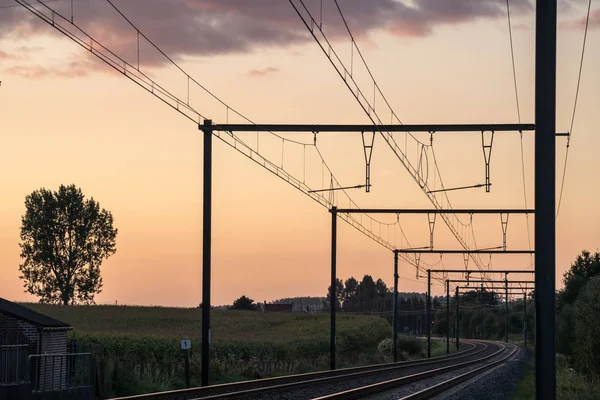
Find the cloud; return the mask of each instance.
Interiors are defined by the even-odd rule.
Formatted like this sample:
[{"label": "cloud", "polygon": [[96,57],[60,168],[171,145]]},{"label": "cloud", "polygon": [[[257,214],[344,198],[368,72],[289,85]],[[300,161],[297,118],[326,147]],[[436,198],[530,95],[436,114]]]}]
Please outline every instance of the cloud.
[{"label": "cloud", "polygon": [[[566,29],[573,30],[581,30],[585,29],[586,21],[586,16],[580,18],[563,21],[560,24],[561,27]],[[600,28],[600,9],[590,10],[589,29],[593,29]]]},{"label": "cloud", "polygon": [[522,23],[512,24],[512,29],[516,31],[526,31],[530,30],[530,27],[525,24]]},{"label": "cloud", "polygon": [[12,54],[10,54],[1,50],[0,51],[0,61],[20,61],[27,60],[28,58],[27,54],[23,54],[23,53],[18,51]]},{"label": "cloud", "polygon": [[265,67],[267,68],[257,69],[253,69],[247,72],[247,75],[251,77],[261,77],[275,73],[279,71],[279,68],[271,67]]},{"label": "cloud", "polygon": [[75,65],[70,65],[63,67],[43,67],[39,65],[16,65],[4,69],[3,71],[8,74],[14,75],[30,79],[40,79],[48,77],[81,77],[87,75],[87,71]]},{"label": "cloud", "polygon": [[[244,54],[267,48],[289,48],[311,42],[313,40],[288,0],[113,0],[123,13],[175,61],[193,57],[206,57],[225,54]],[[421,37],[432,35],[439,26],[456,25],[480,19],[492,19],[506,17],[506,0],[339,0],[340,5],[356,39],[368,44],[370,34],[381,31],[400,37]],[[138,42],[137,34],[107,2],[94,0],[77,0],[74,9],[73,20],[101,43],[132,64],[137,64]],[[28,39],[38,36],[62,36],[23,8],[9,8],[0,13],[0,39]],[[323,0],[323,29],[332,41],[347,40],[346,30],[332,0]],[[140,44],[140,63],[147,66],[162,66],[168,61],[142,37]],[[515,16],[532,10],[532,0],[511,0],[511,8]],[[54,2],[46,5],[67,18],[71,17],[70,2]],[[321,0],[304,0],[307,7],[320,23]]]},{"label": "cloud", "polygon": [[[47,65],[43,66],[34,62],[24,63],[20,62],[5,68],[1,70],[7,74],[29,79],[42,79],[50,77],[73,78],[86,76],[92,72],[98,70],[109,73],[115,70],[106,68],[95,60],[88,57],[87,55],[82,57],[73,54],[66,61],[59,64]],[[3,58],[0,53],[0,60]]]}]

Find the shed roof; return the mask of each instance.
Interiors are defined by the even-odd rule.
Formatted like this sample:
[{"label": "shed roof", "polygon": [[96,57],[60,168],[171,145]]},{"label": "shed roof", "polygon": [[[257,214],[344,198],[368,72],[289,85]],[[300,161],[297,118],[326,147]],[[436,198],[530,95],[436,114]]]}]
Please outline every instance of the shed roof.
[{"label": "shed roof", "polygon": [[6,314],[18,319],[23,320],[39,327],[44,328],[60,328],[68,330],[73,328],[68,324],[32,310],[16,303],[0,298],[0,313]]}]

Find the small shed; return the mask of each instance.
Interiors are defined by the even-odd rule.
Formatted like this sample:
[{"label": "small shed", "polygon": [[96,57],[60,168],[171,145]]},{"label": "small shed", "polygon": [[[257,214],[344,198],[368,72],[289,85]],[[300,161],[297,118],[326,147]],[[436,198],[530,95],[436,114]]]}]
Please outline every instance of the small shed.
[{"label": "small shed", "polygon": [[0,298],[0,345],[12,345],[25,344],[29,345],[29,350],[30,354],[65,354],[67,351],[67,332],[73,328],[68,324],[37,312],[19,304]]},{"label": "small shed", "polygon": [[16,390],[21,386],[26,385],[34,390],[43,390],[47,388],[53,390],[61,390],[67,386],[67,371],[69,367],[67,357],[67,332],[72,329],[71,325],[42,314],[16,303],[0,298],[0,357],[5,368],[4,372],[0,377],[0,398],[3,391]]}]

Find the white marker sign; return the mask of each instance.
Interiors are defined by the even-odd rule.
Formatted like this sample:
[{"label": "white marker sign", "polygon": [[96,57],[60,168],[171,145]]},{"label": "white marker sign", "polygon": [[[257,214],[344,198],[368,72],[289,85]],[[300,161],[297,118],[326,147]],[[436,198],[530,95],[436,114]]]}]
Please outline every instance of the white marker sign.
[{"label": "white marker sign", "polygon": [[181,349],[185,350],[189,350],[191,347],[191,340],[181,340]]}]

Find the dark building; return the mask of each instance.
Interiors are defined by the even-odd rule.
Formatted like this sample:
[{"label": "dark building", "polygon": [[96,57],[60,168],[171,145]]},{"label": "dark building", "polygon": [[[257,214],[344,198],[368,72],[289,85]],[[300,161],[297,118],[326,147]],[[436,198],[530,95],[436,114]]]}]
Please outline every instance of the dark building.
[{"label": "dark building", "polygon": [[25,392],[49,390],[64,390],[68,385],[67,375],[70,368],[67,359],[67,333],[73,327],[63,322],[39,313],[21,305],[0,298],[0,398],[15,398],[14,393],[19,393],[19,398],[24,398]]},{"label": "dark building", "polygon": [[29,345],[29,350],[30,354],[63,354],[67,352],[67,332],[73,328],[71,326],[63,322],[42,314],[20,305],[0,298],[0,345],[10,345],[25,344]]}]

